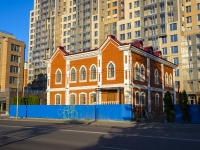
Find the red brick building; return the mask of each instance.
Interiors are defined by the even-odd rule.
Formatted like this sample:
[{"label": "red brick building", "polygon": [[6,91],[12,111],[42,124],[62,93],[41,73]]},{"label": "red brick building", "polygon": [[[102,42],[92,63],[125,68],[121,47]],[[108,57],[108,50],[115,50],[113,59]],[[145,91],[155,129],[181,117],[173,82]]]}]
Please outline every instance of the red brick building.
[{"label": "red brick building", "polygon": [[143,43],[141,41],[130,43],[122,43],[113,36],[108,36],[107,40],[102,44],[100,48],[79,53],[67,53],[62,47],[58,47],[55,52],[49,60],[46,60],[48,73],[47,74],[48,81],[47,84],[47,104],[52,105],[76,104],[79,105],[102,104],[132,104],[139,109],[145,109],[150,112],[153,111],[163,111],[163,97],[166,90],[170,91],[173,97],[175,104],[176,102],[176,97],[174,85],[174,70],[177,66],[172,63],[163,59],[160,52],[153,52],[152,47],[143,47]]}]

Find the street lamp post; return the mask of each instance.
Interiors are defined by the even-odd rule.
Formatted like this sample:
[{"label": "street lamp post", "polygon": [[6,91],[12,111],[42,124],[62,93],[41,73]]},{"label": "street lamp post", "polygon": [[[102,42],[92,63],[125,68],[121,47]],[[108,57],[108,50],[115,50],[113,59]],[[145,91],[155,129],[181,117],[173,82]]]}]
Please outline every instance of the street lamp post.
[{"label": "street lamp post", "polygon": [[19,88],[19,76],[20,70],[19,65],[20,61],[19,50],[18,53],[18,70],[17,83],[17,98],[16,111],[16,119],[18,119],[18,112],[19,98],[19,94],[18,96],[19,92],[18,94]]}]

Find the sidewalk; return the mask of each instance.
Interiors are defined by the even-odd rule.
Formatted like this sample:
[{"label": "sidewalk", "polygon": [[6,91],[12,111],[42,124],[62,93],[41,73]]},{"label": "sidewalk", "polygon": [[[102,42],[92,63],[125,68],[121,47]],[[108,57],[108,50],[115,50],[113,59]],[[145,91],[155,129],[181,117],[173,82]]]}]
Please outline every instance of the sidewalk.
[{"label": "sidewalk", "polygon": [[39,122],[45,122],[54,123],[69,124],[86,125],[94,125],[99,126],[120,127],[131,127],[135,125],[137,123],[134,121],[130,122],[120,121],[104,120],[74,120],[54,119],[38,118],[19,118],[17,119],[13,117],[9,117],[8,115],[3,115],[5,116],[0,116],[0,120],[18,121],[22,121]]}]

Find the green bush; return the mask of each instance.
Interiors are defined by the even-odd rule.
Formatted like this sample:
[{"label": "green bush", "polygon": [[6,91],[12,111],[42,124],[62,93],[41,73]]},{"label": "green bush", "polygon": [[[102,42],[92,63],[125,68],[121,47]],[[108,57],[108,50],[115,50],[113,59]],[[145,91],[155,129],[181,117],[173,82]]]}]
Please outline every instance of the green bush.
[{"label": "green bush", "polygon": [[167,91],[164,96],[164,109],[167,117],[167,121],[170,122],[170,123],[175,121],[175,115],[174,106],[172,100],[171,93],[168,91]]}]

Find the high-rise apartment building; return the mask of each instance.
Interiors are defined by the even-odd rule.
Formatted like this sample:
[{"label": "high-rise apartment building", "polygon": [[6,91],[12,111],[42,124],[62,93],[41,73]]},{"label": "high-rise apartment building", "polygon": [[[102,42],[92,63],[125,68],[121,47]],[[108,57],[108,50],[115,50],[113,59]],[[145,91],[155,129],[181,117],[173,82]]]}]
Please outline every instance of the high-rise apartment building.
[{"label": "high-rise apartment building", "polygon": [[9,33],[5,32],[0,32],[0,111],[6,111],[8,112],[10,102],[14,96],[17,96],[17,91],[22,93],[23,89],[23,75],[24,61],[24,57],[25,43],[16,39],[16,37]]},{"label": "high-rise apartment building", "polygon": [[35,80],[40,81],[40,84],[36,84],[35,89],[46,89],[46,67],[40,60],[50,57],[56,47],[60,45],[64,47],[67,52],[78,52],[93,49],[100,46],[107,37],[109,35],[113,35],[123,42],[130,42],[138,40],[142,40],[145,46],[152,46],[156,52],[158,50],[162,51],[163,58],[178,65],[174,73],[175,79],[175,85],[176,91],[181,91],[185,89],[189,95],[190,103],[194,103],[200,89],[200,73],[198,66],[200,59],[198,56],[200,49],[198,43],[198,39],[200,39],[199,30],[200,10],[200,2],[191,0],[181,1],[183,0],[34,0],[34,9],[31,13],[30,28],[29,65],[29,81]]}]

